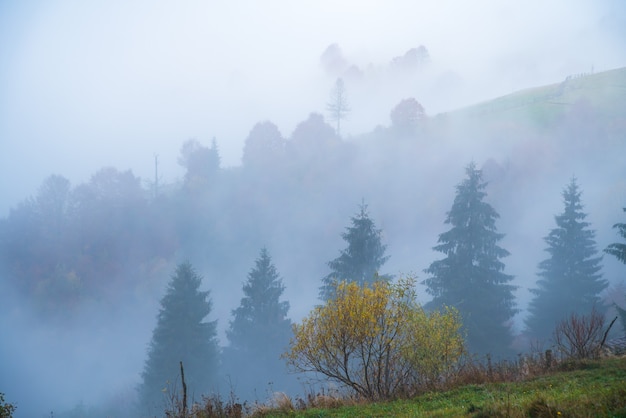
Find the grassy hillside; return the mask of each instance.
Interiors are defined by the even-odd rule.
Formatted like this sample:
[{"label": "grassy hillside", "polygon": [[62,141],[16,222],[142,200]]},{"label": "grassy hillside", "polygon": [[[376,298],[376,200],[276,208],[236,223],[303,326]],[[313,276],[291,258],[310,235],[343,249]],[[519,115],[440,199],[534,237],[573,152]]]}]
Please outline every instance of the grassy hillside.
[{"label": "grassy hillside", "polygon": [[464,108],[435,116],[436,125],[443,126],[457,124],[467,127],[474,127],[481,132],[490,131],[509,132],[513,129],[521,129],[533,131],[551,129],[572,112],[578,113],[587,118],[591,112],[611,135],[624,132],[626,125],[626,67],[603,72],[572,75],[561,82],[549,85],[527,89]]},{"label": "grassy hillside", "polygon": [[450,391],[427,393],[413,399],[390,402],[365,404],[327,409],[314,408],[303,411],[272,411],[267,416],[324,417],[520,417],[626,417],[626,357],[574,364],[570,363],[563,364],[560,371],[522,382],[473,385],[464,386]]},{"label": "grassy hillside", "polygon": [[623,116],[623,111],[626,107],[626,68],[621,68],[604,72],[591,74],[580,74],[571,76],[559,83],[527,89],[449,113],[450,116],[457,117],[489,118],[493,116],[504,117],[516,117],[522,115],[544,115],[547,120],[564,112],[569,107],[584,100],[608,116]]}]

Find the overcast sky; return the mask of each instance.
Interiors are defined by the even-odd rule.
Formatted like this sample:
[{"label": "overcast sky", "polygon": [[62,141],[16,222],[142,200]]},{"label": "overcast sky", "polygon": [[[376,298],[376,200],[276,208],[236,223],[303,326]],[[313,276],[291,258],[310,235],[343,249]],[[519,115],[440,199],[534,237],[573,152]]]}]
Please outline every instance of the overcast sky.
[{"label": "overcast sky", "polygon": [[[42,180],[50,174],[62,174],[75,184],[86,181],[95,170],[108,165],[131,170],[146,180],[153,175],[153,154],[159,154],[163,179],[171,181],[183,174],[175,162],[182,142],[192,137],[207,145],[216,136],[224,166],[239,166],[244,139],[255,123],[268,119],[276,123],[285,137],[312,111],[323,112],[334,78],[320,66],[320,56],[331,43],[338,43],[347,61],[356,65],[375,81],[361,85],[352,95],[353,116],[345,124],[345,134],[356,135],[388,123],[389,105],[411,95],[421,101],[430,115],[531,86],[557,82],[574,73],[605,70],[626,66],[626,3],[619,0],[569,0],[381,1],[72,1],[0,0],[0,216],[6,216],[10,207],[35,192]],[[390,78],[384,76],[390,60],[421,44],[429,50],[432,61],[428,74],[428,89],[411,85],[394,95],[385,95]]]}]

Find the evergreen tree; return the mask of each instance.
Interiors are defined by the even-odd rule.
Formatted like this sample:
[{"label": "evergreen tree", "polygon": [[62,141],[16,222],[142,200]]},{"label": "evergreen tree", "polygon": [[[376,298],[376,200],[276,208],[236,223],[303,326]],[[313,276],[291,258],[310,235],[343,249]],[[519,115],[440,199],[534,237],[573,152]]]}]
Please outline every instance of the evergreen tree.
[{"label": "evergreen tree", "polygon": [[446,306],[452,306],[459,310],[462,317],[469,350],[474,353],[508,355],[512,339],[509,322],[516,312],[513,293],[515,286],[508,284],[514,277],[503,273],[505,265],[499,260],[509,255],[508,251],[497,245],[504,235],[497,232],[495,221],[499,216],[492,206],[484,201],[486,184],[482,179],[482,173],[472,162],[466,169],[467,178],[458,185],[455,199],[444,223],[452,225],[449,230],[439,235],[438,244],[433,249],[444,254],[445,258],[434,262],[424,271],[432,276],[422,282],[433,299],[425,307],[429,309],[440,309]]},{"label": "evergreen tree", "polygon": [[[603,251],[614,256],[620,261],[626,265],[626,243],[612,243]],[[618,223],[612,226],[618,230],[618,234],[623,238],[626,239],[626,223]],[[623,208],[623,211],[626,212],[626,208]]]},{"label": "evergreen tree", "polygon": [[227,334],[230,344],[225,353],[227,371],[231,377],[242,377],[236,382],[238,395],[253,395],[255,390],[260,390],[271,381],[275,385],[284,385],[288,381],[286,366],[280,358],[287,348],[292,334],[290,321],[287,317],[289,302],[279,300],[284,290],[284,286],[267,250],[263,247],[253,269],[248,274],[248,280],[243,286],[244,295],[238,308],[232,311],[233,317]]},{"label": "evergreen tree", "polygon": [[[626,243],[612,243],[603,251],[614,256],[623,263],[626,264]],[[626,333],[626,310],[616,305],[615,307],[619,314],[622,324],[624,330]],[[617,229],[619,234],[622,238],[626,239],[626,223],[618,223],[613,226],[613,228]],[[626,212],[626,208],[623,208],[623,211]]]},{"label": "evergreen tree", "polygon": [[585,221],[586,216],[580,199],[581,193],[574,178],[563,192],[564,210],[562,214],[555,216],[557,227],[551,230],[545,240],[549,257],[539,264],[537,288],[531,290],[534,296],[529,305],[529,315],[525,322],[527,331],[530,337],[545,341],[551,337],[557,323],[573,313],[588,315],[593,308],[600,309],[600,294],[608,285],[607,281],[602,279],[601,268],[601,258],[596,249],[595,232],[587,228],[591,225]]},{"label": "evergreen tree", "polygon": [[[289,302],[279,300],[284,290],[284,286],[267,250],[263,247],[253,269],[248,274],[248,279],[243,288],[244,296],[241,300],[240,306],[232,311],[233,317],[227,335],[232,348],[247,355],[250,353],[274,355],[276,350],[272,350],[278,345],[281,350],[287,346],[291,332],[291,322],[287,317]],[[283,352],[279,351],[276,358]],[[262,353],[269,350],[271,353]]]},{"label": "evergreen tree", "polygon": [[209,390],[215,376],[218,363],[218,348],[216,334],[216,321],[204,322],[204,320],[211,311],[211,304],[208,291],[199,291],[202,278],[195,271],[189,262],[178,264],[176,271],[169,284],[165,295],[162,299],[157,323],[149,346],[147,358],[142,375],[143,381],[139,389],[140,401],[143,411],[151,413],[162,412],[168,395],[173,388],[181,389],[180,374],[180,362],[182,361],[185,373],[185,379],[189,395],[198,399]]},{"label": "evergreen tree", "polygon": [[339,257],[327,263],[332,272],[322,279],[319,296],[324,301],[334,298],[336,284],[341,281],[356,282],[359,286],[370,285],[377,280],[387,280],[391,277],[378,275],[380,267],[390,258],[385,255],[386,247],[381,241],[381,230],[376,228],[374,223],[367,213],[367,205],[361,203],[359,215],[351,218],[352,226],[346,228],[346,232],[341,235],[348,245],[346,249],[342,250]]}]

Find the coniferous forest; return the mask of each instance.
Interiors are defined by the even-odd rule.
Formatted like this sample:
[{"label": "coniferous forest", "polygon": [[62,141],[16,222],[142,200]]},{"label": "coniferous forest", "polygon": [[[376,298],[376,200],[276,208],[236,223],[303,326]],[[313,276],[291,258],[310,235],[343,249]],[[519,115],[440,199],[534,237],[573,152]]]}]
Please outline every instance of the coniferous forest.
[{"label": "coniferous forest", "polygon": [[[411,88],[379,118],[384,122],[357,133],[345,133],[350,114],[368,101],[350,99],[361,78],[348,69],[329,83],[327,110],[306,112],[292,130],[265,119],[247,127],[240,164],[224,165],[221,149],[231,137],[171,138],[180,143],[178,153],[158,156],[158,160],[178,163],[182,175],[165,177],[154,156],[155,176],[139,177],[131,166],[93,167],[89,179],[74,182],[63,172],[49,173],[35,190],[25,190],[22,201],[11,202],[7,215],[0,218],[0,393],[25,399],[29,386],[38,392],[36,408],[18,402],[17,411],[53,411],[56,416],[159,416],[180,390],[182,369],[190,402],[213,394],[261,403],[278,391],[293,395],[329,384],[325,377],[293,373],[294,358],[287,355],[295,333],[310,314],[325,314],[324,307],[344,307],[338,295],[387,296],[391,307],[432,331],[457,325],[466,351],[477,359],[511,359],[523,352],[554,347],[554,328],[566,317],[596,312],[608,319],[623,318],[611,331],[612,337],[626,333],[626,112],[626,68],[578,75],[442,113],[430,113]],[[423,45],[392,61],[395,71],[422,71],[430,59]],[[31,382],[58,382],[59,389],[45,393],[44,384]],[[70,388],[87,387],[77,398]],[[397,329],[408,333],[396,317]]]}]

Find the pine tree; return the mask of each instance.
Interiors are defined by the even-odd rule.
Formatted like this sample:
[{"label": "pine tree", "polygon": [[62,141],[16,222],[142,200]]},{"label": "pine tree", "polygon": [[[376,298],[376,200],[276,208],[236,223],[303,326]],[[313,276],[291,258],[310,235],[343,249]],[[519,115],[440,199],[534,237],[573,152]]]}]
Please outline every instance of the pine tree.
[{"label": "pine tree", "polygon": [[580,199],[581,193],[574,178],[570,183],[563,192],[564,210],[562,214],[555,216],[557,227],[551,230],[545,240],[549,257],[539,264],[537,288],[531,290],[534,296],[529,305],[529,315],[525,322],[528,335],[542,342],[550,339],[557,323],[573,313],[588,315],[593,308],[601,310],[599,293],[603,291],[609,284],[601,278],[601,258],[596,249],[595,232],[589,229],[590,224],[585,221],[586,216]]},{"label": "pine tree", "polygon": [[348,245],[346,249],[342,250],[339,257],[327,263],[332,272],[322,279],[319,296],[324,301],[334,298],[336,284],[342,281],[355,282],[360,286],[369,285],[378,280],[388,280],[390,276],[379,276],[378,273],[381,266],[388,260],[389,256],[385,256],[386,246],[381,241],[381,230],[377,228],[367,212],[367,205],[362,202],[359,214],[351,218],[352,226],[346,228],[346,232],[341,235]]},{"label": "pine tree", "polygon": [[484,201],[486,184],[482,179],[482,173],[472,162],[466,169],[467,178],[456,187],[457,191],[453,205],[444,223],[452,225],[451,229],[439,235],[438,244],[433,249],[444,254],[445,258],[434,262],[424,271],[432,276],[422,282],[433,299],[426,305],[426,309],[440,309],[446,306],[452,306],[459,310],[463,321],[469,350],[474,353],[487,354],[508,355],[512,339],[508,323],[516,312],[513,293],[515,286],[508,284],[514,277],[503,273],[505,265],[499,260],[509,255],[508,251],[497,245],[504,235],[497,232],[495,221],[499,216],[492,206]]},{"label": "pine tree", "polygon": [[285,384],[287,380],[285,364],[280,358],[287,348],[292,334],[290,321],[287,317],[289,302],[279,300],[285,288],[267,250],[263,247],[254,267],[249,273],[247,281],[243,286],[244,295],[238,308],[232,311],[233,317],[227,334],[230,344],[225,353],[227,371],[231,378],[241,376],[236,383],[239,395],[252,395],[254,390],[263,390],[265,385],[271,381],[275,385]]},{"label": "pine tree", "polygon": [[172,390],[181,388],[180,375],[180,362],[182,361],[185,373],[185,380],[189,394],[198,398],[209,390],[216,374],[218,362],[218,348],[216,334],[216,321],[204,322],[204,320],[211,311],[211,304],[208,291],[199,291],[202,278],[198,275],[190,264],[186,262],[178,265],[176,271],[169,284],[165,295],[162,299],[157,323],[149,346],[147,358],[142,375],[143,381],[139,389],[140,403],[144,412],[154,413],[162,410]]}]

